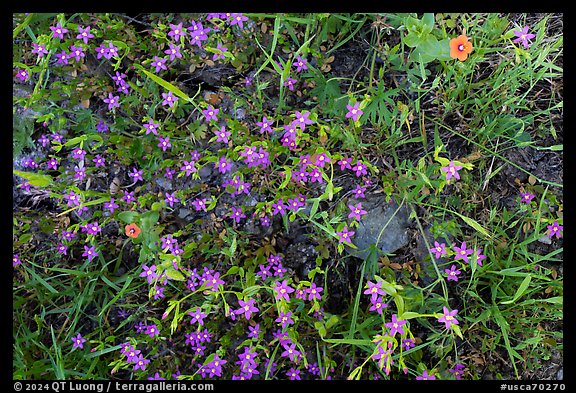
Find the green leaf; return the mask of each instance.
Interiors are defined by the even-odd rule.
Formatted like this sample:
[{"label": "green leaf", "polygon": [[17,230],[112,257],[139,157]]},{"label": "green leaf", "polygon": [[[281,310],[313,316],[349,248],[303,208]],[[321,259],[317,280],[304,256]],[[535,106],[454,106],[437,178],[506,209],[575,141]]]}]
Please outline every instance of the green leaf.
[{"label": "green leaf", "polygon": [[291,179],[292,174],[292,170],[290,167],[286,166],[284,166],[285,172],[284,171],[285,176],[284,180],[280,186],[279,189],[284,189],[290,181]]},{"label": "green leaf", "polygon": [[141,226],[143,230],[152,228],[157,222],[159,218],[159,212],[157,211],[149,211],[144,213],[143,213],[140,218],[141,222]]},{"label": "green leaf", "polygon": [[484,228],[476,221],[459,213],[455,212],[460,218],[477,231],[479,232],[486,237],[486,238],[491,239],[492,237],[485,228]]},{"label": "green leaf", "polygon": [[141,65],[135,64],[136,69],[137,68],[147,76],[155,82],[169,91],[188,102],[192,102],[191,98],[177,87],[173,85],[169,82],[155,75],[144,69]]},{"label": "green leaf", "polygon": [[500,302],[500,304],[509,304],[513,303],[521,297],[528,287],[531,281],[532,277],[531,275],[527,275],[522,282],[516,292],[514,296],[511,300],[505,301]]},{"label": "green leaf", "polygon": [[460,328],[459,325],[452,324],[451,327],[452,329],[459,338],[463,340],[464,339]]},{"label": "green leaf", "polygon": [[319,206],[320,199],[319,198],[315,198],[314,197],[313,202],[310,212],[309,217],[312,218],[314,217],[316,213]]},{"label": "green leaf", "polygon": [[126,211],[118,213],[117,217],[123,222],[127,224],[129,224],[135,222],[137,217],[140,216],[138,212],[129,211]]},{"label": "green leaf", "polygon": [[177,281],[184,281],[185,279],[184,275],[181,272],[170,267],[165,270],[165,272],[169,279],[171,279]]},{"label": "green leaf", "polygon": [[415,48],[418,46],[421,41],[420,37],[415,33],[411,32],[404,37],[404,42],[408,47]]},{"label": "green leaf", "polygon": [[427,34],[431,32],[434,26],[435,20],[434,13],[424,13],[422,20],[423,26],[422,25],[422,30],[423,34]]},{"label": "green leaf", "polygon": [[415,312],[412,312],[406,311],[399,316],[398,315],[398,319],[402,320],[406,320],[420,317],[423,315]]},{"label": "green leaf", "polygon": [[52,184],[53,180],[51,176],[42,174],[22,171],[17,170],[13,170],[14,174],[27,180],[32,186],[37,187],[43,188],[48,186]]}]

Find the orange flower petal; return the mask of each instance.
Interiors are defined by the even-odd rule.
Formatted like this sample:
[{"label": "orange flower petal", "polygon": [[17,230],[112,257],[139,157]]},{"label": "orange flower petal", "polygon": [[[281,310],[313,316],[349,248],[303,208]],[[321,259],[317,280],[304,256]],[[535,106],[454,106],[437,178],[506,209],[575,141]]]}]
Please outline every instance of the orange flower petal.
[{"label": "orange flower petal", "polygon": [[461,35],[456,38],[451,39],[449,43],[450,47],[450,56],[459,60],[462,61],[466,60],[469,54],[472,52],[473,48],[472,44],[465,35]]},{"label": "orange flower petal", "polygon": [[133,224],[126,225],[125,230],[126,235],[133,238],[137,238],[141,232],[141,230],[136,224],[132,223]]}]

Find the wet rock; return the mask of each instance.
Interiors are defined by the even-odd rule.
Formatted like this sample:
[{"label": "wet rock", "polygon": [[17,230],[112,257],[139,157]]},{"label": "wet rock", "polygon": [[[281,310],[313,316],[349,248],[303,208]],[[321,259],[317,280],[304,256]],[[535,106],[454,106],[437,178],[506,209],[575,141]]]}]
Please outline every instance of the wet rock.
[{"label": "wet rock", "polygon": [[[370,254],[371,245],[375,245],[378,252],[384,254],[391,253],[408,244],[409,238],[407,232],[409,225],[409,212],[405,205],[400,206],[394,201],[387,203],[384,195],[367,195],[367,198],[361,200],[363,209],[369,212],[361,218],[359,227],[354,228],[355,234],[352,239],[352,243],[358,248],[356,249],[347,247],[348,253],[361,259],[366,259]],[[351,199],[352,205],[358,202]]]}]

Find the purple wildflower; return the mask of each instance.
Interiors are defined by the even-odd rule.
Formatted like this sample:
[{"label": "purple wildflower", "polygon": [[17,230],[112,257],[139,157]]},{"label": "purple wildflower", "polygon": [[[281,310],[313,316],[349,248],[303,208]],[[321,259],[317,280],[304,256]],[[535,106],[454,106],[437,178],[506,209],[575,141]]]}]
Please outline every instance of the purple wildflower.
[{"label": "purple wildflower", "polygon": [[152,284],[154,280],[158,278],[158,276],[156,272],[157,268],[155,264],[150,267],[146,266],[147,265],[142,265],[142,268],[144,270],[140,273],[139,277],[145,277],[150,285],[151,284]]},{"label": "purple wildflower", "polygon": [[167,104],[171,109],[178,100],[178,97],[175,97],[170,90],[168,93],[162,93],[163,100],[162,105],[166,106]]},{"label": "purple wildflower", "polygon": [[550,225],[547,225],[547,234],[550,239],[555,236],[558,238],[562,238],[563,234],[560,232],[563,230],[563,226],[558,224],[558,221],[554,221],[554,223]]},{"label": "purple wildflower", "polygon": [[524,26],[521,31],[514,30],[513,32],[516,37],[518,37],[513,41],[516,42],[521,42],[523,45],[525,49],[529,49],[530,45],[530,40],[536,36],[535,34],[529,33],[528,32],[529,27],[528,26]]},{"label": "purple wildflower", "polygon": [[186,35],[186,30],[188,29],[182,27],[182,22],[177,25],[175,25],[170,23],[169,25],[171,30],[168,34],[168,36],[172,38],[172,40],[176,41],[180,41],[180,37],[185,37]]},{"label": "purple wildflower", "polygon": [[94,258],[99,255],[96,251],[95,248],[95,246],[88,247],[87,245],[84,245],[84,250],[85,250],[82,256],[87,257],[89,262],[91,262],[93,259]]},{"label": "purple wildflower", "polygon": [[348,110],[348,111],[345,116],[347,118],[352,118],[355,122],[359,120],[360,117],[363,113],[363,111],[359,109],[359,102],[356,102],[353,106],[348,104],[346,106]]},{"label": "purple wildflower", "polygon": [[241,219],[246,217],[246,215],[242,212],[242,208],[231,207],[231,212],[228,216],[228,217],[233,219],[238,224],[239,224]]},{"label": "purple wildflower", "polygon": [[174,193],[171,194],[167,192],[165,195],[165,200],[166,204],[169,204],[171,208],[174,206],[174,203],[178,203],[180,200],[175,197]]},{"label": "purple wildflower", "polygon": [[281,284],[279,281],[275,281],[273,289],[275,293],[275,297],[277,301],[283,299],[287,301],[288,303],[289,299],[290,301],[289,294],[295,291],[294,288],[293,288],[288,285],[286,280],[283,280]]},{"label": "purple wildflower", "polygon": [[455,165],[453,161],[450,161],[448,166],[444,167],[441,168],[441,171],[446,172],[446,180],[450,180],[453,177],[458,180],[460,179],[460,175],[459,175],[458,171],[464,167],[457,165]]},{"label": "purple wildflower", "polygon": [[69,30],[64,27],[58,22],[56,26],[50,26],[50,31],[51,29],[53,33],[53,37],[61,39],[64,39],[64,34],[68,32]]},{"label": "purple wildflower", "polygon": [[401,335],[404,334],[404,330],[403,330],[402,326],[406,324],[408,322],[405,320],[398,320],[396,314],[393,314],[391,322],[385,324],[385,326],[389,328],[390,330],[389,334],[393,337],[397,332]]},{"label": "purple wildflower", "polygon": [[472,254],[474,250],[466,248],[466,242],[462,242],[461,246],[460,247],[454,246],[454,249],[456,253],[454,260],[463,259],[466,263],[470,263],[469,262],[468,256]]},{"label": "purple wildflower", "polygon": [[157,57],[159,56],[154,56],[154,58],[152,62],[151,63],[151,67],[155,67],[155,72],[157,73],[161,70],[167,70],[166,64],[167,59],[162,57],[163,58]]},{"label": "purple wildflower", "polygon": [[162,151],[166,152],[165,151],[172,146],[169,141],[169,137],[167,135],[164,139],[161,135],[159,138],[159,142],[157,146],[162,148]]},{"label": "purple wildflower", "polygon": [[446,249],[445,248],[445,243],[441,243],[441,244],[437,241],[435,241],[434,247],[429,250],[431,252],[436,254],[435,257],[435,258],[439,259],[442,255],[446,255],[447,253]]},{"label": "purple wildflower", "polygon": [[233,312],[238,315],[243,314],[248,321],[251,318],[252,314],[259,311],[259,309],[254,306],[255,304],[255,300],[253,299],[246,300],[248,301],[239,300],[239,306],[241,307]]},{"label": "purple wildflower", "polygon": [[435,380],[435,377],[433,373],[429,375],[427,370],[424,370],[422,375],[416,377],[416,380]]},{"label": "purple wildflower", "polygon": [[82,336],[79,332],[78,335],[76,337],[72,337],[71,339],[73,343],[72,349],[77,348],[83,349],[83,345],[87,340],[84,338]]},{"label": "purple wildflower", "polygon": [[452,280],[457,282],[458,280],[458,276],[461,272],[461,271],[457,269],[456,265],[452,264],[450,269],[445,269],[445,273],[447,274],[447,279],[448,281]]},{"label": "purple wildflower", "polygon": [[296,72],[300,72],[308,69],[307,63],[307,59],[305,58],[303,58],[299,55],[298,55],[292,65],[296,67]]},{"label": "purple wildflower", "polygon": [[531,200],[535,197],[535,195],[528,192],[524,192],[526,193],[521,193],[521,203],[530,204]]},{"label": "purple wildflower", "polygon": [[169,43],[169,49],[167,49],[163,52],[166,54],[170,56],[170,61],[172,61],[176,58],[182,58],[182,54],[180,52],[180,46]]},{"label": "purple wildflower", "polygon": [[113,110],[113,108],[121,106],[120,105],[119,100],[119,96],[115,96],[111,93],[110,92],[107,99],[106,97],[103,101],[108,104],[108,110]]},{"label": "purple wildflower", "polygon": [[348,218],[354,218],[356,221],[360,221],[362,215],[366,215],[368,212],[362,208],[362,204],[363,203],[359,202],[355,206],[351,204],[348,205],[348,206],[350,210],[350,215],[349,213]]},{"label": "purple wildflower", "polygon": [[446,329],[451,329],[450,328],[452,324],[457,325],[459,324],[458,320],[454,317],[458,312],[457,308],[456,310],[450,311],[447,307],[443,306],[443,313],[444,315],[439,318],[437,322],[444,322],[446,327]]},{"label": "purple wildflower", "polygon": [[350,241],[350,237],[354,235],[356,233],[353,231],[349,231],[347,227],[348,226],[344,226],[342,230],[338,232],[335,233],[338,237],[338,242],[341,243],[351,243]]},{"label": "purple wildflower", "polygon": [[225,126],[222,126],[220,130],[218,131],[214,131],[214,132],[216,136],[217,137],[216,142],[222,142],[228,144],[229,140],[228,137],[230,137],[231,133],[232,132],[226,131]]},{"label": "purple wildflower", "polygon": [[87,44],[89,39],[94,37],[94,36],[90,31],[91,27],[89,26],[88,26],[84,28],[80,26],[77,27],[79,33],[76,37],[76,39],[82,39],[85,45],[86,44]]}]

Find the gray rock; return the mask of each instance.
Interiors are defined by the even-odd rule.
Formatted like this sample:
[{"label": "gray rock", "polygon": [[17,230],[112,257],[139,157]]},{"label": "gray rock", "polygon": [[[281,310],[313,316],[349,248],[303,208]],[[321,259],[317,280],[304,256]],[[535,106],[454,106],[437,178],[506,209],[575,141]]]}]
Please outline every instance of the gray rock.
[{"label": "gray rock", "polygon": [[[350,254],[362,259],[366,259],[370,254],[371,245],[375,245],[378,253],[384,254],[391,253],[408,244],[409,240],[407,232],[409,225],[409,212],[405,205],[400,206],[394,201],[387,203],[384,195],[367,195],[366,199],[361,200],[363,209],[369,212],[361,218],[359,227],[355,229],[355,234],[352,239],[352,243],[358,248],[356,249],[347,247],[347,250]],[[353,200],[351,203],[356,204]]]},{"label": "gray rock", "polygon": [[213,166],[211,165],[203,165],[199,170],[199,174],[200,178],[204,181],[208,180],[212,175],[213,173]]},{"label": "gray rock", "polygon": [[560,368],[557,373],[557,379],[559,380],[563,380],[563,368]]},{"label": "gray rock", "polygon": [[162,189],[171,191],[173,187],[172,186],[172,182],[168,179],[162,176],[163,177],[157,177],[156,180],[157,185]]},{"label": "gray rock", "polygon": [[192,211],[188,209],[184,208],[180,208],[178,212],[178,218],[183,219],[184,219],[192,214]]}]

